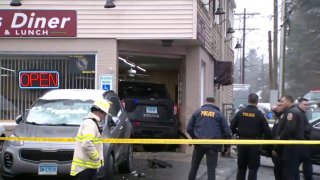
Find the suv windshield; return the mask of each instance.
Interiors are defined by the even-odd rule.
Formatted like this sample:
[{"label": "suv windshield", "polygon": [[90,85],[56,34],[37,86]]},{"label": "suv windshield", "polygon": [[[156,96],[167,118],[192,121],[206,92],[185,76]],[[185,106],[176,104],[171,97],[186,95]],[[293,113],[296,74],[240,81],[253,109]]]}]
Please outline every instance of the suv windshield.
[{"label": "suv windshield", "polygon": [[309,100],[320,100],[320,91],[312,91],[308,93],[303,97]]},{"label": "suv windshield", "polygon": [[121,99],[130,98],[168,98],[168,94],[166,89],[164,85],[158,84],[138,83],[128,83],[128,84],[121,86],[120,87],[119,91],[119,95]]},{"label": "suv windshield", "polygon": [[310,104],[310,106],[306,113],[308,118],[309,123],[311,123],[319,119],[320,119],[320,104],[318,103],[312,103],[314,104]]},{"label": "suv windshield", "polygon": [[37,124],[42,125],[80,125],[83,120],[88,114],[93,103],[93,101],[91,100],[84,101],[80,100],[68,100],[64,99],[58,100],[47,100],[39,99],[29,111],[26,119],[27,123]]}]

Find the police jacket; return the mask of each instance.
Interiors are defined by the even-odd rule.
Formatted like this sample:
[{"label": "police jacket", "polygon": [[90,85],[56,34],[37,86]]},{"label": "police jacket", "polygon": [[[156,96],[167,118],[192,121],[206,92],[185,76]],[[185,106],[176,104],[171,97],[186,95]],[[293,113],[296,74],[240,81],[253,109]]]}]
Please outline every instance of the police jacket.
[{"label": "police jacket", "polygon": [[254,105],[247,105],[245,108],[237,113],[231,122],[231,125],[230,125],[232,133],[238,135],[240,139],[258,139],[264,137],[264,139],[270,139],[271,137],[271,132],[266,119],[263,113]]},{"label": "police jacket", "polygon": [[[218,107],[212,104],[205,104],[194,113],[190,119],[188,124],[187,127],[187,131],[190,136],[195,139],[214,139],[227,138],[231,138],[231,134],[229,126],[226,119],[224,117]],[[203,147],[208,147],[214,149],[219,149],[222,147],[219,145],[207,145]]]},{"label": "police jacket", "polygon": [[311,133],[312,127],[309,122],[308,119],[306,112],[303,110],[297,105],[296,104],[296,108],[299,110],[300,114],[302,120],[303,119],[304,135],[304,139],[306,140],[310,140],[311,138]]},{"label": "police jacket", "polygon": [[[271,131],[272,135],[272,139],[278,139],[279,127],[279,125],[282,123],[280,122],[284,115],[284,112],[278,113],[280,112],[275,112],[275,121],[273,127]],[[273,145],[273,149],[271,149],[275,151],[280,155],[282,151],[282,146],[277,144],[275,145]]]},{"label": "police jacket", "polygon": [[77,134],[74,153],[72,162],[70,175],[73,176],[77,175],[80,172],[86,169],[97,169],[102,166],[103,166],[104,162],[103,155],[103,147],[101,135],[96,120],[100,118],[91,112],[89,115],[83,122],[80,126]]},{"label": "police jacket", "polygon": [[275,121],[271,131],[272,137],[272,139],[277,139],[277,134],[279,126],[279,123],[281,119],[283,116],[283,112],[274,112],[275,118],[274,116]]},{"label": "police jacket", "polygon": [[304,134],[304,120],[300,110],[296,107],[294,106],[292,106],[286,110],[281,120],[280,120],[278,136],[278,139],[289,140],[303,140],[305,139]]}]

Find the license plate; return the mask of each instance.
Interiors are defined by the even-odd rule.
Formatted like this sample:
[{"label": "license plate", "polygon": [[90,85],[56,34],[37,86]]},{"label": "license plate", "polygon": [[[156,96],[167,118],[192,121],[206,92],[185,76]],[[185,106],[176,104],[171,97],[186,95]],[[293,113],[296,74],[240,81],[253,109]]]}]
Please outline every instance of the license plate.
[{"label": "license plate", "polygon": [[147,106],[146,109],[146,113],[157,114],[157,107],[151,106]]},{"label": "license plate", "polygon": [[53,163],[46,163],[44,164],[39,164],[38,173],[38,175],[57,175],[57,165]]}]

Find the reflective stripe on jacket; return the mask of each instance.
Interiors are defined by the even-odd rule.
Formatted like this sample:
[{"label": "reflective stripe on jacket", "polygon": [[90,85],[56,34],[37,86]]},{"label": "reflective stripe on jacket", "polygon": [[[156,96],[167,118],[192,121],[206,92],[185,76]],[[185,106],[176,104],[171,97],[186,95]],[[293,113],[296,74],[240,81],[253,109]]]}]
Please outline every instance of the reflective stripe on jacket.
[{"label": "reflective stripe on jacket", "polygon": [[88,116],[79,127],[78,133],[76,138],[75,147],[72,163],[70,175],[73,176],[77,175],[80,172],[86,169],[97,169],[104,165],[103,152],[103,147],[101,135],[98,128],[96,123],[90,118],[93,118],[99,121],[99,117],[91,113]]}]

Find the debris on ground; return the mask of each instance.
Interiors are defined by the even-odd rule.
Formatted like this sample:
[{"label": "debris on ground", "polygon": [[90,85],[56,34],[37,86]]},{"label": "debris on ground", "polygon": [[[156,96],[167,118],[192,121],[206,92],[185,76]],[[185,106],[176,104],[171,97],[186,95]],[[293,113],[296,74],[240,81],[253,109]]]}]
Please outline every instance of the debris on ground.
[{"label": "debris on ground", "polygon": [[158,168],[172,168],[173,166],[173,165],[169,163],[162,160],[156,159],[147,159],[148,161],[148,166],[151,168],[155,168],[153,169]]},{"label": "debris on ground", "polygon": [[135,177],[144,177],[147,175],[144,173],[139,173],[135,170],[136,171],[132,171],[131,174]]}]

